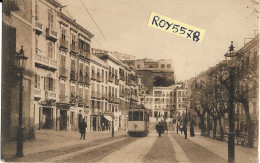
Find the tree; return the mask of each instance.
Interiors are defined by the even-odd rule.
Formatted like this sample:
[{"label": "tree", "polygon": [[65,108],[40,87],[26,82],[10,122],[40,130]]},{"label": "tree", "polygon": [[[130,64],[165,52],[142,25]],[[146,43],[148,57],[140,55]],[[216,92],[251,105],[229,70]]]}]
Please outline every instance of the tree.
[{"label": "tree", "polygon": [[161,86],[166,87],[170,86],[174,84],[174,80],[168,79],[164,78],[166,77],[157,76],[154,78],[153,85],[157,87]]}]

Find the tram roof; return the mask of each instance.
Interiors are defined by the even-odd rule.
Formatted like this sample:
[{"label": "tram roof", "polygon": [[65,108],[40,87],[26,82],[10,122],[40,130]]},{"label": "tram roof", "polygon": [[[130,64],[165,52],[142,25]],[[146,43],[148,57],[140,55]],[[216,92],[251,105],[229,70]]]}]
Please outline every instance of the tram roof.
[{"label": "tram roof", "polygon": [[148,110],[142,105],[136,105],[134,108],[128,109],[129,111],[139,109]]}]

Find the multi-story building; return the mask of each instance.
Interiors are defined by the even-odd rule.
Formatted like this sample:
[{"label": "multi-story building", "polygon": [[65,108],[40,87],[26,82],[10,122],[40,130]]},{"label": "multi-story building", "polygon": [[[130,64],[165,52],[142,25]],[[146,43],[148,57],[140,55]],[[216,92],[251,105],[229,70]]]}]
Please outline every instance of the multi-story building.
[{"label": "multi-story building", "polygon": [[[84,118],[88,126],[92,123],[90,122],[92,110],[91,111],[90,94],[90,44],[93,34],[81,26],[66,15],[60,11],[59,16],[60,19],[59,24],[59,88],[59,98],[57,101],[57,130],[61,129],[74,130],[78,130],[78,125],[80,121]],[[90,130],[90,127],[87,129]]]},{"label": "multi-story building", "polygon": [[88,31],[63,13],[58,8],[62,5],[53,0],[46,0],[44,1],[36,1],[35,6],[36,21],[35,25],[35,76],[34,102],[35,108],[35,125],[36,129],[74,130],[78,130],[78,123],[83,117],[90,126],[90,114],[91,116],[89,91],[90,79],[89,71],[90,57],[90,42],[93,35]]},{"label": "multi-story building", "polygon": [[91,107],[92,111],[91,120],[91,130],[94,131],[100,131],[102,130],[101,126],[102,127],[108,128],[109,124],[109,121],[103,115],[109,113],[108,108],[108,84],[108,64],[103,60],[94,55],[91,55],[91,64],[90,62],[91,70]]},{"label": "multi-story building", "polygon": [[23,134],[24,132],[24,139],[34,138],[34,124],[33,126],[34,118],[34,109],[32,101],[33,101],[34,87],[33,75],[34,69],[34,57],[33,53],[35,52],[33,42],[34,39],[33,34],[34,26],[33,13],[31,12],[34,8],[33,1],[15,1],[7,0],[3,2],[2,29],[2,79],[1,114],[1,140],[13,140],[17,138],[17,132],[19,112],[19,77],[16,70],[15,64],[15,55],[23,50],[24,55],[28,56],[27,63],[23,75],[23,98],[22,102],[23,112],[22,116],[23,116],[22,126],[24,127]]},{"label": "multi-story building", "polygon": [[173,118],[173,113],[175,105],[174,100],[174,84],[173,86],[167,87],[154,87],[153,90],[154,102],[154,106],[153,117],[157,118],[157,121],[159,117],[160,118],[170,120],[170,118]]},{"label": "multi-story building", "polygon": [[[154,86],[160,86],[167,87],[172,85],[175,84],[175,76],[172,61],[171,59],[151,60],[153,59],[144,58],[146,59],[130,60],[121,60],[125,63],[129,65],[131,65],[135,67],[137,74],[141,79],[149,94],[152,95],[152,90]],[[159,79],[165,80],[164,81],[163,83],[159,83],[155,81]]]},{"label": "multi-story building", "polygon": [[35,41],[34,54],[34,61],[33,65],[35,66],[34,75],[35,73],[34,94],[34,107],[35,115],[34,119],[35,125],[35,129],[56,129],[56,119],[57,115],[56,108],[56,102],[58,99],[58,84],[57,80],[58,70],[58,62],[59,58],[58,51],[59,53],[58,44],[58,32],[59,28],[58,19],[59,21],[57,10],[60,4],[55,1],[48,0],[42,1],[37,0],[35,3],[35,33],[33,36]]},{"label": "multi-story building", "polygon": [[179,116],[183,117],[186,112],[186,107],[188,107],[188,101],[187,96],[188,98],[188,93],[187,84],[186,86],[185,82],[180,82],[182,83],[178,83],[175,85],[175,89],[174,93],[175,97],[174,101],[176,104],[176,110],[177,116]]},{"label": "multi-story building", "polygon": [[112,119],[107,115],[112,115],[112,111],[113,112],[114,118],[114,122],[115,130],[122,129],[127,125],[127,110],[131,108],[135,107],[139,99],[138,98],[138,84],[139,78],[137,77],[135,68],[127,65],[118,60],[113,54],[112,52],[98,49],[92,49],[92,53],[96,56],[104,61],[108,66],[108,77],[107,75],[108,81],[107,85],[108,91],[108,110],[104,113],[106,114],[108,119]]}]

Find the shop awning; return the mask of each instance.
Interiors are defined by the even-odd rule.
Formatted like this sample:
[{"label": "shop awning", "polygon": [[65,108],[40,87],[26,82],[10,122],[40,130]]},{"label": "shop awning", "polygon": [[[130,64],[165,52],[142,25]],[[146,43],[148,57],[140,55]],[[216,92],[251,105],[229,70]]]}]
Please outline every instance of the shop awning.
[{"label": "shop awning", "polygon": [[112,121],[112,117],[110,116],[104,116],[108,121]]}]

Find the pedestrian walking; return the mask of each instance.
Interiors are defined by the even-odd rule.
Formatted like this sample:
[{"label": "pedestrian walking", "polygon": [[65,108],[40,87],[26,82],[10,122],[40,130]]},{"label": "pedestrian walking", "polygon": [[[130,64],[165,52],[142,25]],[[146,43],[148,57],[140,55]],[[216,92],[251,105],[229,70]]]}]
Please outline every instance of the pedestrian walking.
[{"label": "pedestrian walking", "polygon": [[192,120],[190,123],[190,136],[193,137],[195,136],[194,129],[194,124]]},{"label": "pedestrian walking", "polygon": [[83,120],[82,118],[82,120],[79,125],[79,131],[81,134],[80,140],[81,139],[83,138],[84,141],[85,139],[85,137],[87,125],[84,118]]},{"label": "pedestrian walking", "polygon": [[183,122],[181,120],[180,124],[180,128],[181,132],[182,135],[183,129]]},{"label": "pedestrian walking", "polygon": [[156,126],[156,130],[159,136],[160,138],[163,131],[164,126],[163,126],[161,122],[159,122]]}]

